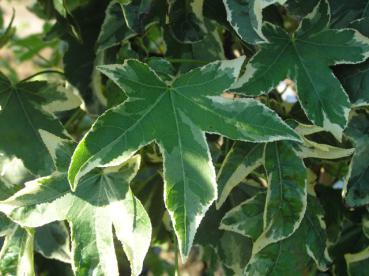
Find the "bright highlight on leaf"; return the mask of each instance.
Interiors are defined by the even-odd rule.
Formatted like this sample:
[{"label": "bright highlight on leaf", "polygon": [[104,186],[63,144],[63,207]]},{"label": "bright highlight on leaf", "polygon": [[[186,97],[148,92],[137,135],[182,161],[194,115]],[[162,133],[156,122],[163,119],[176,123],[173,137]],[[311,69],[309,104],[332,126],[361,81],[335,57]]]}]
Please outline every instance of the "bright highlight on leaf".
[{"label": "bright highlight on leaf", "polygon": [[248,63],[245,73],[234,86],[233,90],[249,96],[254,96],[268,93],[282,80],[286,78],[292,79],[296,84],[299,101],[307,116],[313,123],[332,133],[336,138],[341,139],[343,130],[347,126],[350,107],[349,99],[341,84],[333,74],[329,66],[340,64],[360,63],[369,57],[369,39],[353,29],[343,29],[339,30],[329,29],[330,15],[329,5],[326,0],[322,0],[309,15],[305,17],[295,32],[290,34],[279,27],[266,23],[263,27],[263,33],[269,42],[261,44],[261,49]]}]

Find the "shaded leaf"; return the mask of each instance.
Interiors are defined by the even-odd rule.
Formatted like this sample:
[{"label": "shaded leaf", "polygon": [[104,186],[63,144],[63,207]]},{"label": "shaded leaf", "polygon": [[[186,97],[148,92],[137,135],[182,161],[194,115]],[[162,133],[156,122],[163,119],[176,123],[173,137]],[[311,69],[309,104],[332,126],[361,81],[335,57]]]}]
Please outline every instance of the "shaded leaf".
[{"label": "shaded leaf", "polygon": [[[252,58],[247,66],[246,71],[232,90],[251,96],[267,93],[277,86],[280,81],[286,78],[292,79],[296,84],[300,103],[307,116],[315,125],[320,126],[340,140],[343,130],[346,126],[350,109],[350,104],[347,96],[340,83],[331,72],[330,65],[359,63],[369,57],[369,39],[353,29],[334,30],[328,28],[330,16],[329,6],[326,0],[322,0],[307,17],[306,16],[295,33],[289,34],[279,27],[269,24],[264,24],[263,33],[270,42],[262,44],[259,52]],[[331,104],[333,100],[335,104]]]},{"label": "shaded leaf", "polygon": [[244,41],[252,44],[259,43],[267,39],[264,36],[262,32],[262,22],[263,24],[262,12],[264,8],[275,3],[283,4],[287,0],[223,0],[224,4],[226,8],[227,15],[227,19],[233,28],[236,32]]},{"label": "shaded leaf", "polygon": [[365,114],[359,114],[353,117],[345,133],[355,143],[355,152],[351,161],[349,174],[346,180],[346,184],[344,188],[344,197],[347,205],[352,207],[365,205],[369,203],[369,187],[368,183],[369,179],[369,138],[368,134],[369,124],[369,120]]},{"label": "shaded leaf", "polygon": [[174,37],[178,42],[183,43],[193,43],[198,42],[204,38],[205,33],[205,29],[203,21],[203,4],[204,0],[169,0],[169,23],[170,29]]}]

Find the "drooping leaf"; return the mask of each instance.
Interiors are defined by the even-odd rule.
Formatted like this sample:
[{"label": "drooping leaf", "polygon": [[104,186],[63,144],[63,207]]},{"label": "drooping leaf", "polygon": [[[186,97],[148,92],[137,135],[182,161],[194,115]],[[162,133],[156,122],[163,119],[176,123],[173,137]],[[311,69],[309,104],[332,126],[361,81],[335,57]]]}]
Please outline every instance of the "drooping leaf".
[{"label": "drooping leaf", "polygon": [[247,99],[231,100],[221,96],[222,92],[229,88],[238,76],[244,58],[230,61],[216,62],[191,71],[175,79],[170,85],[161,80],[155,72],[146,65],[135,60],[128,60],[122,65],[109,65],[98,68],[127,93],[128,100],[107,112],[97,120],[92,129],[79,144],[74,154],[69,172],[69,179],[74,189],[79,178],[95,167],[110,166],[126,160],[142,147],[153,141],[157,142],[164,159],[165,202],[173,222],[183,259],[188,255],[197,228],[208,207],[216,198],[216,186],[215,171],[212,164],[204,132],[218,133],[233,139],[257,142],[263,142],[284,139],[299,140],[298,136],[272,112],[255,100]]},{"label": "drooping leaf", "polygon": [[37,179],[27,183],[26,187],[7,200],[0,203],[0,210],[6,213],[10,218],[23,226],[38,227],[54,221],[67,220],[71,228],[73,267],[77,274],[84,274],[88,273],[95,274],[119,275],[113,240],[112,228],[114,227],[116,236],[120,241],[131,264],[132,275],[137,275],[141,272],[143,260],[149,247],[151,235],[151,226],[149,218],[141,203],[135,198],[129,187],[129,183],[135,175],[138,169],[140,161],[139,157],[135,157],[120,166],[93,170],[82,178],[76,191],[71,193],[66,173],[57,172],[50,176]]},{"label": "drooping leaf", "polygon": [[14,85],[0,72],[0,152],[9,157],[16,157],[22,160],[25,166],[34,174],[45,175],[52,172],[54,168],[53,162],[45,144],[53,141],[45,141],[42,136],[42,133],[50,133],[54,135],[54,139],[67,139],[68,136],[61,124],[50,112],[54,112],[71,109],[77,107],[80,103],[79,98],[59,85],[50,85],[42,81],[22,82]]},{"label": "drooping leaf", "polygon": [[350,156],[354,153],[355,149],[351,148],[346,149],[325,144],[322,144],[303,138],[304,144],[298,146],[297,153],[301,158],[308,158],[331,159],[336,159],[348,157]]},{"label": "drooping leaf", "polygon": [[70,239],[69,235],[68,230],[63,222],[54,222],[43,226],[36,229],[34,238],[35,242],[35,250],[46,258],[58,260],[64,262],[69,263],[71,262],[70,245]]},{"label": "drooping leaf", "polygon": [[169,23],[170,29],[174,37],[178,42],[183,43],[193,43],[201,41],[204,37],[205,33],[205,29],[203,19],[203,4],[204,0],[169,0]]},{"label": "drooping leaf", "polygon": [[369,124],[369,118],[364,114],[358,114],[352,118],[345,133],[355,143],[355,151],[350,166],[350,172],[346,180],[346,184],[344,190],[344,197],[347,205],[352,207],[369,204],[369,187],[368,183],[369,179],[369,138],[368,134]]},{"label": "drooping leaf", "polygon": [[326,0],[322,0],[307,17],[306,16],[295,33],[289,34],[279,27],[269,24],[264,25],[263,32],[269,42],[261,45],[261,49],[250,61],[246,68],[246,72],[238,81],[233,90],[251,96],[267,93],[277,86],[280,81],[286,78],[292,79],[296,84],[299,101],[307,116],[314,124],[322,127],[340,140],[343,130],[346,126],[350,109],[350,104],[347,96],[340,83],[332,73],[329,65],[358,63],[364,61],[369,55],[369,39],[353,29],[345,29],[339,30],[329,29],[330,10]]},{"label": "drooping leaf", "polygon": [[218,193],[217,208],[219,208],[225,201],[232,189],[236,186],[249,174],[263,163],[264,151],[265,144],[241,143],[236,142],[235,144],[228,153],[222,164],[222,166],[219,171],[217,179],[218,185]]},{"label": "drooping leaf", "polygon": [[264,232],[255,242],[253,250],[255,253],[269,244],[289,237],[299,226],[304,216],[307,203],[307,190],[306,183],[307,175],[305,166],[303,162],[297,155],[291,146],[286,142],[274,142],[266,145],[265,154],[265,167],[268,179],[268,185],[264,216]]},{"label": "drooping leaf", "polygon": [[30,276],[35,275],[34,271],[33,258],[33,241],[34,237],[33,230],[29,229],[24,229],[18,226],[15,226],[9,235],[7,235],[3,246],[0,252],[0,271],[2,275],[25,275]]},{"label": "drooping leaf", "polygon": [[262,14],[263,9],[270,5],[277,3],[283,4],[287,1],[285,0],[223,0],[224,4],[226,8],[227,15],[227,19],[233,28],[236,32],[244,41],[252,44],[259,43],[266,40],[262,32],[262,25],[263,21]]},{"label": "drooping leaf", "polygon": [[97,50],[101,51],[116,45],[119,45],[122,41],[127,39],[134,35],[135,33],[127,27],[124,16],[123,9],[123,5],[118,1],[112,1],[106,9],[104,22],[103,22],[99,36],[96,43],[97,45]]}]

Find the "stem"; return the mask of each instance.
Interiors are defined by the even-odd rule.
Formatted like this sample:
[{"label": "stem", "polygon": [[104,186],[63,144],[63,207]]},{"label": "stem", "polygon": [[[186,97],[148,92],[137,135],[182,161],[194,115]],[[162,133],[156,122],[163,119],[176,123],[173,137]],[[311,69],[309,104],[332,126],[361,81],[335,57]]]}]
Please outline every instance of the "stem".
[{"label": "stem", "polygon": [[178,59],[166,58],[169,62],[174,63],[193,63],[202,64],[206,64],[209,62],[207,61],[198,60],[190,59]]},{"label": "stem", "polygon": [[179,268],[179,260],[178,262],[179,257],[178,250],[179,252],[178,247],[178,242],[176,236],[175,238],[174,244],[175,256],[175,275],[177,276],[181,276],[181,274]]},{"label": "stem", "polygon": [[64,72],[56,70],[43,70],[45,71],[41,71],[30,76],[20,81],[20,83],[26,82],[27,81],[39,75],[52,73],[59,74],[64,76]]}]

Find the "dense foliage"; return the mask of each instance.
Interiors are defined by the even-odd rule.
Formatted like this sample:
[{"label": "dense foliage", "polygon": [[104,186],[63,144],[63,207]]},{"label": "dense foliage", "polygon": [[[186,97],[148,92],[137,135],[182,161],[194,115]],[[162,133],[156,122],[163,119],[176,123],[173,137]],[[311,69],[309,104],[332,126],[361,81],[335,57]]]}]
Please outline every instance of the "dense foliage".
[{"label": "dense foliage", "polygon": [[[18,36],[12,19],[0,16],[0,48],[10,51],[16,64],[0,58],[0,236],[0,275],[140,275],[174,275],[197,263],[202,264],[196,273],[202,275],[367,275],[369,259],[369,0],[39,0],[28,9],[44,21],[44,32],[24,37]],[[33,63],[34,75],[20,80],[16,69],[26,61]]]}]

